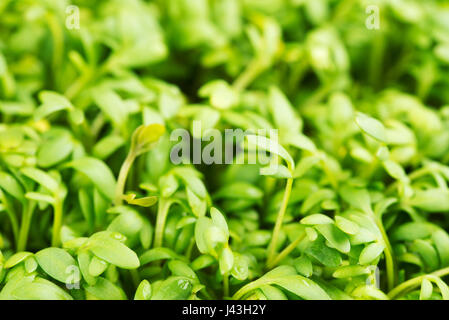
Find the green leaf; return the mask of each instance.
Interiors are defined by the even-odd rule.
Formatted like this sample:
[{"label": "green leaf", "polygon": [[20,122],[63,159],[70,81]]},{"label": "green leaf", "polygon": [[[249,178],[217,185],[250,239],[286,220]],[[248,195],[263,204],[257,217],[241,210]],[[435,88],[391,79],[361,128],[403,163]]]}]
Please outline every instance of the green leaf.
[{"label": "green leaf", "polygon": [[245,135],[250,149],[254,148],[258,150],[257,148],[261,148],[261,149],[277,155],[279,156],[287,162],[291,171],[293,172],[295,166],[293,158],[290,155],[281,145],[274,140],[258,135]]},{"label": "green leaf", "polygon": [[316,225],[315,228],[322,234],[332,247],[338,250],[343,253],[348,253],[350,250],[350,243],[348,238],[345,233],[341,231],[332,224],[324,224],[320,225]]},{"label": "green leaf", "polygon": [[304,202],[302,204],[300,210],[300,211],[303,215],[311,210],[316,206],[325,200],[329,200],[335,198],[335,192],[329,189],[321,189],[317,191],[308,195]]},{"label": "green leaf", "polygon": [[147,251],[140,256],[140,264],[143,265],[147,264],[154,261],[170,259],[176,259],[183,258],[179,256],[179,255],[172,250],[168,248],[164,248],[160,247],[161,248],[154,248]]},{"label": "green leaf", "polygon": [[135,269],[139,267],[140,263],[138,258],[135,252],[130,249],[125,245],[121,242],[111,237],[109,233],[99,232],[91,237],[89,241],[89,249],[98,257],[114,265],[124,269]]},{"label": "green leaf", "polygon": [[151,296],[151,300],[186,300],[190,296],[193,287],[190,279],[185,277],[176,276],[174,277],[170,277],[157,285],[153,287],[153,295]]},{"label": "green leaf", "polygon": [[41,91],[39,94],[39,98],[42,104],[39,108],[35,110],[34,114],[34,118],[36,121],[46,117],[56,112],[63,110],[70,110],[74,108],[68,99],[62,95],[58,93],[50,91]]},{"label": "green leaf", "polygon": [[168,198],[172,196],[176,191],[179,187],[179,185],[178,181],[173,174],[169,174],[162,176],[159,180],[159,185],[161,192],[162,197]]},{"label": "green leaf", "polygon": [[211,265],[216,262],[215,258],[209,255],[205,254],[203,254],[194,260],[191,264],[193,270],[200,270],[207,267]]},{"label": "green leaf", "polygon": [[324,244],[324,239],[320,236],[317,240],[313,242],[311,246],[306,249],[306,254],[315,259],[325,266],[332,267],[336,267],[340,265],[342,261],[341,256],[337,250],[330,248]]},{"label": "green leaf", "polygon": [[360,254],[359,259],[359,263],[363,265],[368,264],[378,258],[385,248],[386,247],[382,244],[378,243],[371,243],[364,248]]},{"label": "green leaf", "polygon": [[301,131],[302,127],[302,121],[299,117],[295,112],[294,109],[284,94],[277,87],[271,86],[269,89],[268,105],[269,105],[276,127],[286,131],[290,133],[297,133]]},{"label": "green leaf", "polygon": [[356,115],[355,121],[362,131],[378,141],[385,143],[387,142],[386,137],[386,130],[384,126],[380,121],[365,114],[358,111]]},{"label": "green leaf", "polygon": [[17,199],[21,200],[24,196],[24,192],[22,187],[21,186],[13,176],[5,172],[1,171],[0,174],[0,188],[1,188],[8,193],[13,196]]},{"label": "green leaf", "polygon": [[127,107],[125,103],[122,99],[117,93],[110,89],[103,87],[98,87],[93,90],[93,99],[95,103],[101,110],[104,115],[111,120],[116,127],[121,128],[127,122],[129,112]]},{"label": "green leaf", "polygon": [[64,165],[66,167],[70,167],[86,175],[101,193],[111,201],[114,197],[116,181],[109,167],[105,163],[98,159],[87,157],[83,157],[70,162]]},{"label": "green leaf", "polygon": [[303,255],[302,256],[294,260],[294,266],[297,272],[306,277],[310,277],[313,273],[313,267],[312,263],[309,258],[306,257],[308,256]]},{"label": "green leaf", "polygon": [[229,247],[225,247],[222,251],[219,258],[219,263],[220,271],[222,275],[228,273],[232,268],[234,264],[234,256],[232,251]]},{"label": "green leaf", "polygon": [[440,290],[443,300],[449,300],[449,288],[445,282],[440,278],[436,276],[430,275],[426,275],[426,277],[429,281],[430,280],[436,284]]},{"label": "green leaf", "polygon": [[171,271],[174,276],[181,276],[186,277],[192,280],[193,283],[199,283],[199,280],[197,276],[194,271],[187,263],[179,260],[170,260],[167,265],[168,265],[169,270]]},{"label": "green leaf", "polygon": [[294,274],[294,270],[288,269],[287,266],[278,267],[267,273],[259,279],[255,281],[262,284],[274,284],[279,286],[286,290],[291,292],[300,297],[307,300],[330,300],[330,298],[322,288],[310,279]]},{"label": "green leaf", "polygon": [[4,264],[4,268],[8,269],[13,267],[18,264],[22,262],[29,257],[33,255],[33,253],[29,252],[18,252],[8,258]]},{"label": "green leaf", "polygon": [[218,190],[214,195],[214,199],[224,199],[222,198],[231,199],[239,199],[258,200],[263,197],[263,193],[260,189],[256,187],[251,184],[244,182],[234,182],[223,187]]},{"label": "green leaf", "polygon": [[50,191],[54,195],[58,193],[59,187],[59,183],[51,176],[45,172],[41,170],[35,168],[27,167],[29,168],[25,168],[21,169],[21,172],[26,176],[36,182],[44,188]]},{"label": "green leaf", "polygon": [[134,300],[150,300],[152,293],[152,289],[150,283],[146,280],[142,280],[137,289],[134,298]]},{"label": "green leaf", "polygon": [[444,189],[440,189],[434,188],[435,189],[419,190],[415,191],[414,196],[408,201],[411,205],[428,212],[436,212],[449,211],[449,190]]},{"label": "green leaf", "polygon": [[414,222],[411,222],[400,225],[397,229],[396,228],[393,232],[391,236],[393,240],[398,241],[412,241],[416,239],[420,239],[430,237],[435,230],[436,230],[435,226],[431,225],[430,223]]},{"label": "green leaf", "polygon": [[431,283],[428,279],[424,278],[421,283],[420,298],[420,300],[427,300],[431,297],[433,289],[432,283]]},{"label": "green leaf", "polygon": [[210,104],[214,107],[218,109],[228,109],[235,105],[238,101],[238,96],[236,91],[226,82],[222,80],[214,80],[207,83],[202,87],[200,89],[198,94],[202,97],[209,97],[210,101]]},{"label": "green leaf", "polygon": [[430,270],[435,270],[438,268],[439,264],[439,259],[436,251],[434,247],[428,242],[424,240],[420,239],[417,239],[412,242],[411,250],[416,252],[421,258],[424,263],[428,268]]},{"label": "green leaf", "polygon": [[288,144],[297,148],[300,149],[306,150],[310,152],[315,152],[317,149],[313,141],[306,136],[302,134],[295,132],[297,133],[292,133],[288,135],[284,138],[286,144]]},{"label": "green leaf", "polygon": [[343,278],[356,277],[362,275],[366,275],[370,273],[370,271],[368,267],[361,266],[355,265],[350,265],[348,266],[343,266],[336,269],[333,274],[333,277],[338,278]]},{"label": "green leaf", "polygon": [[353,235],[358,233],[360,229],[358,225],[355,223],[343,217],[339,216],[335,216],[335,223],[338,228],[344,232],[348,234]]},{"label": "green leaf", "polygon": [[[73,257],[63,249],[51,247],[42,250],[36,253],[35,256],[37,260],[39,265],[44,271],[46,273],[53,278],[61,282],[66,283],[68,278],[70,274],[70,268],[78,267],[77,263]],[[79,282],[80,279],[74,279],[75,282]]]},{"label": "green leaf", "polygon": [[228,239],[229,236],[229,231],[227,223],[225,218],[221,212],[217,209],[213,207],[212,207],[210,211],[212,221],[213,225],[214,225],[222,230],[225,234]]},{"label": "green leaf", "polygon": [[198,173],[194,170],[187,168],[175,168],[173,171],[176,176],[181,179],[186,186],[197,196],[202,199],[206,197],[207,193],[206,189],[203,183],[199,177],[198,178]]},{"label": "green leaf", "polygon": [[334,222],[332,219],[325,215],[321,214],[313,214],[308,216],[307,216],[300,221],[301,224],[312,225],[331,224],[335,223]]},{"label": "green leaf", "polygon": [[39,147],[37,154],[37,163],[39,167],[46,168],[51,167],[67,158],[72,152],[74,148],[71,136],[67,131],[63,130],[54,129],[48,133],[47,133],[46,137],[42,144]]},{"label": "green leaf", "polygon": [[340,193],[344,200],[350,204],[354,208],[359,209],[367,213],[372,212],[371,205],[371,201],[370,196],[367,190],[358,188],[352,187],[346,185],[340,189]]},{"label": "green leaf", "polygon": [[107,231],[117,232],[125,236],[127,239],[125,243],[128,245],[131,245],[135,243],[138,235],[141,231],[143,227],[144,220],[139,213],[129,207],[121,206],[111,208],[108,212],[112,212],[121,213],[115,218],[114,218],[107,228]]},{"label": "green leaf", "polygon": [[36,278],[34,281],[26,283],[18,287],[12,291],[12,295],[19,300],[73,300],[73,298],[65,291],[51,282],[47,280],[40,278]]},{"label": "green leaf", "polygon": [[264,285],[259,288],[262,292],[265,297],[269,300],[288,300],[288,298],[285,293],[281,290],[273,286],[268,285]]},{"label": "green leaf", "polygon": [[93,285],[96,283],[97,279],[90,274],[89,269],[90,263],[93,257],[93,255],[89,253],[85,248],[84,250],[80,250],[78,253],[77,259],[80,269],[82,275],[84,279],[89,285]]},{"label": "green leaf", "polygon": [[289,170],[286,166],[277,164],[279,165],[272,165],[265,167],[260,168],[260,175],[264,175],[279,179],[287,179],[292,178],[292,175],[291,170]]},{"label": "green leaf", "polygon": [[149,207],[154,205],[157,201],[157,197],[155,196],[144,197],[140,198],[136,198],[136,194],[126,194],[128,195],[124,195],[123,198],[128,204],[136,205],[142,207]]},{"label": "green leaf", "polygon": [[125,142],[123,138],[121,136],[115,135],[110,135],[103,138],[97,142],[93,148],[92,152],[94,156],[95,157],[100,159],[103,160],[109,157],[110,156],[121,147],[123,146]]},{"label": "green leaf", "polygon": [[30,274],[36,270],[38,266],[38,264],[35,258],[31,256],[24,260],[24,265],[26,272]]},{"label": "green leaf", "polygon": [[439,259],[440,257],[441,267],[445,267],[449,265],[449,235],[443,230],[435,230],[432,234],[432,239],[434,243],[438,253]]},{"label": "green leaf", "polygon": [[87,300],[126,300],[126,295],[122,289],[105,278],[99,277],[94,285],[85,286],[86,296]]},{"label": "green leaf", "polygon": [[207,230],[212,226],[212,222],[211,219],[204,217],[199,217],[195,225],[195,241],[199,251],[204,254],[204,253],[208,253],[209,249],[205,236]]},{"label": "green leaf", "polygon": [[89,268],[89,274],[94,277],[96,277],[100,275],[105,271],[108,266],[108,265],[105,261],[94,256],[90,261]]},{"label": "green leaf", "polygon": [[[233,252],[234,258],[234,263],[231,271],[231,275],[238,280],[242,281],[247,279],[249,276],[249,266],[248,259],[243,255],[236,252],[234,254]],[[192,262],[192,266],[193,268],[193,264]],[[211,256],[206,256],[209,257]]]},{"label": "green leaf", "polygon": [[192,211],[197,217],[201,217],[205,215],[207,208],[207,204],[205,200],[200,198],[188,187],[186,189],[188,203]]},{"label": "green leaf", "polygon": [[53,204],[55,203],[55,198],[46,194],[44,194],[36,192],[28,192],[25,194],[25,198],[31,200]]},{"label": "green leaf", "polygon": [[383,166],[390,176],[398,180],[405,181],[409,180],[404,170],[401,165],[400,166],[397,162],[390,160],[385,160],[387,161],[383,161]]},{"label": "green leaf", "polygon": [[137,128],[134,132],[132,138],[132,142],[131,151],[138,155],[143,153],[149,151],[165,132],[165,127],[160,124],[151,124],[149,125],[142,125]]}]

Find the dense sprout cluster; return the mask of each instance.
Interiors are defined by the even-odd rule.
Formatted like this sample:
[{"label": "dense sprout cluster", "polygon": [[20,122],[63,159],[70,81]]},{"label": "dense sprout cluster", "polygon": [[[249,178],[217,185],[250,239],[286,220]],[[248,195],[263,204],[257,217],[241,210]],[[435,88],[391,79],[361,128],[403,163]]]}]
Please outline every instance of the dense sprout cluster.
[{"label": "dense sprout cluster", "polygon": [[[391,1],[337,0],[0,0],[0,299],[449,299],[449,288],[445,281],[449,271],[449,7],[447,1]],[[251,143],[267,151],[277,170],[269,170],[260,163],[208,164],[174,163],[170,155],[176,143],[169,135],[176,129],[189,129],[191,141],[206,141],[207,129],[278,130],[279,140],[239,135],[233,148],[249,151]],[[195,131],[194,123],[202,125],[202,132]],[[235,157],[246,157],[250,153],[240,152]]]}]

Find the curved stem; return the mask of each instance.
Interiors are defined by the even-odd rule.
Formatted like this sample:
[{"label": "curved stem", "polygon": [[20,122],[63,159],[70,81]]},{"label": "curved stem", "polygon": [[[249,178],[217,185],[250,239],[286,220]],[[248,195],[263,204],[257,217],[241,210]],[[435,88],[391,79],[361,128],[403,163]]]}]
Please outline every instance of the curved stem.
[{"label": "curved stem", "polygon": [[60,234],[62,225],[63,207],[63,200],[59,199],[55,199],[54,208],[54,215],[53,226],[52,241],[51,243],[53,247],[59,246],[60,242]]},{"label": "curved stem", "polygon": [[163,234],[165,226],[165,224],[169,209],[173,201],[166,198],[161,198],[158,205],[157,217],[155,231],[154,247],[160,247],[162,246],[163,238]]},{"label": "curved stem", "polygon": [[229,274],[227,273],[226,272],[223,276],[223,293],[224,297],[228,297],[229,295]]},{"label": "curved stem", "polygon": [[66,90],[64,94],[69,100],[71,100],[78,96],[81,91],[90,83],[98,79],[102,76],[109,71],[112,66],[111,59],[109,59],[99,68],[92,66],[92,69],[86,69],[82,75],[74,82]]},{"label": "curved stem", "polygon": [[240,299],[246,294],[264,285],[268,285],[273,283],[273,281],[263,277],[247,284],[238,290],[232,297],[233,300],[237,300]]},{"label": "curved stem", "polygon": [[251,282],[244,286],[233,295],[232,299],[234,300],[238,300],[242,298],[245,294],[260,287],[260,281],[256,280],[256,281]]},{"label": "curved stem", "polygon": [[278,213],[272,237],[270,243],[268,247],[268,252],[267,265],[271,262],[274,257],[276,253],[276,248],[277,242],[282,225],[285,213],[288,203],[290,195],[292,189],[293,179],[289,178],[287,182],[284,195],[280,209]]},{"label": "curved stem", "polygon": [[69,100],[71,100],[75,98],[82,90],[92,79],[92,74],[89,72],[87,72],[82,75],[68,87],[64,94]]},{"label": "curved stem", "polygon": [[195,239],[193,236],[186,251],[186,256],[189,261],[191,260],[191,258],[192,252],[196,242],[195,243]]},{"label": "curved stem", "polygon": [[[429,276],[426,274],[408,280],[402,283],[396,287],[394,288],[387,294],[390,299],[393,299],[419,286],[422,281],[424,277]],[[430,273],[430,275],[440,277],[442,277],[446,275],[449,275],[449,267],[448,267],[441,269],[434,272]]]},{"label": "curved stem", "polygon": [[0,196],[6,212],[9,218],[11,225],[13,233],[14,239],[17,243],[19,230],[17,218],[15,213],[9,202],[2,192],[0,192]]},{"label": "curved stem", "polygon": [[394,287],[395,283],[395,268],[394,259],[392,253],[392,248],[380,217],[375,217],[375,222],[379,229],[381,233],[383,242],[384,242],[385,246],[386,247],[384,252],[385,256],[386,265],[387,281],[388,290],[390,290]]},{"label": "curved stem", "polygon": [[267,264],[267,268],[271,269],[274,267],[292,252],[304,238],[306,234],[304,231],[304,233],[292,242],[282,251],[278,255],[274,260]]},{"label": "curved stem", "polygon": [[240,75],[235,81],[233,84],[233,86],[236,90],[241,91],[245,89],[261,72],[263,69],[260,64],[259,60],[256,59],[251,61],[247,67]]},{"label": "curved stem", "polygon": [[122,204],[122,197],[124,193],[124,190],[127,177],[130,169],[134,161],[136,156],[133,152],[130,152],[122,165],[122,166],[120,170],[115,191],[115,196],[114,203],[117,207],[118,206]]},{"label": "curved stem", "polygon": [[27,250],[26,249],[28,238],[29,231],[32,218],[35,206],[35,201],[29,201],[23,211],[23,215],[20,228],[18,240],[17,245],[17,250],[18,252],[23,251]]},{"label": "curved stem", "polygon": [[64,36],[63,31],[57,18],[54,14],[48,14],[46,18],[51,34],[52,34],[53,48],[52,67],[54,72],[53,77],[53,81],[57,82],[57,78],[55,72],[61,69],[60,68],[61,62],[63,58],[64,48]]},{"label": "curved stem", "polygon": [[136,288],[138,287],[141,281],[141,278],[139,272],[138,273],[137,269],[133,269],[129,270],[131,278],[132,278],[133,283]]}]

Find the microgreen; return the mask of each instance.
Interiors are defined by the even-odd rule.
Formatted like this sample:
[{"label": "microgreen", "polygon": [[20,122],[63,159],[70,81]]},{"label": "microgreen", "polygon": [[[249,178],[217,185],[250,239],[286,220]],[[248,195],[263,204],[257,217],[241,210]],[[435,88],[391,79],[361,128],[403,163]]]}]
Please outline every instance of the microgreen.
[{"label": "microgreen", "polygon": [[[308,1],[179,0],[17,1],[0,1],[0,299],[104,300],[215,299],[422,299],[449,300],[449,186],[449,27],[449,8],[439,0],[377,2],[381,17],[378,28],[370,24],[365,1],[312,0]],[[81,16],[66,11],[69,5],[78,6]],[[172,134],[180,129],[183,141],[174,141]],[[208,161],[197,161],[204,153],[209,153]]]}]

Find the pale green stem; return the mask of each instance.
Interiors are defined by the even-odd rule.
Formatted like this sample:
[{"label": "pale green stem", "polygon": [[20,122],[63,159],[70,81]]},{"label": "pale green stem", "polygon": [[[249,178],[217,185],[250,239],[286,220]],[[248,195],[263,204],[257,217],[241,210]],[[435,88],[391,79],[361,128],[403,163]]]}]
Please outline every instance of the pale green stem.
[{"label": "pale green stem", "polygon": [[56,198],[55,200],[54,207],[54,216],[53,225],[52,242],[52,246],[55,247],[59,246],[60,242],[60,234],[62,225],[63,207],[63,200]]},{"label": "pale green stem", "polygon": [[132,269],[131,268],[130,273],[134,286],[137,288],[141,281],[141,278],[139,272],[138,273],[137,269]]},{"label": "pale green stem", "polygon": [[[63,57],[64,45],[64,36],[63,31],[57,18],[54,14],[47,14],[47,21],[52,35],[53,47],[53,59],[52,63],[53,71],[55,72],[60,69],[61,62]],[[54,81],[57,81],[55,74],[54,76]]]},{"label": "pale green stem", "polygon": [[[388,293],[388,298],[393,299],[419,286],[421,283],[424,277],[429,276],[427,275],[422,275],[408,280],[402,283],[393,289]],[[441,277],[445,276],[449,274],[449,267],[444,268],[431,273],[429,274],[434,276]]]},{"label": "pale green stem", "polygon": [[247,67],[240,75],[235,81],[233,84],[233,86],[236,90],[241,91],[245,89],[261,72],[264,68],[262,68],[260,62],[256,59],[251,61]]},{"label": "pale green stem", "polygon": [[159,201],[158,206],[157,217],[155,231],[154,247],[161,247],[163,242],[163,236],[165,225],[165,224],[169,209],[173,201],[166,198],[161,198]]},{"label": "pale green stem", "polygon": [[383,56],[385,44],[383,34],[378,30],[374,38],[373,47],[371,51],[369,70],[369,80],[371,84],[374,88],[378,88],[379,84],[380,74],[381,70],[382,72]]},{"label": "pale green stem", "polygon": [[7,199],[2,193],[0,193],[1,199],[2,197],[2,202],[5,207],[5,210],[10,220],[11,225],[13,233],[14,239],[17,243],[19,230],[17,218],[15,213]]},{"label": "pale green stem", "polygon": [[64,95],[70,100],[74,99],[82,90],[92,79],[92,76],[90,72],[86,72],[81,76],[74,82],[71,85],[65,92]]},{"label": "pale green stem", "polygon": [[384,243],[386,247],[384,251],[385,256],[386,268],[387,278],[387,282],[388,290],[390,290],[394,287],[395,283],[395,268],[394,259],[392,253],[392,248],[385,230],[382,223],[381,218],[379,218],[375,217],[375,221],[382,235],[382,238]]},{"label": "pale green stem", "polygon": [[193,236],[186,251],[186,256],[189,261],[191,258],[192,252],[195,245],[195,239]]},{"label": "pale green stem", "polygon": [[335,83],[333,81],[329,81],[326,83],[317,90],[309,97],[307,99],[303,104],[303,108],[307,107],[320,103],[322,99],[324,99],[329,92],[334,88]]},{"label": "pale green stem", "polygon": [[258,280],[251,282],[244,286],[235,293],[232,298],[233,300],[237,300],[241,299],[244,295],[258,288],[264,284],[269,284],[269,282],[258,279]]},{"label": "pale green stem", "polygon": [[64,95],[70,100],[74,99],[85,87],[89,83],[94,81],[102,76],[109,71],[112,66],[111,59],[108,59],[99,69],[93,66],[92,69],[86,69],[82,75],[65,91]]},{"label": "pale green stem", "polygon": [[[435,172],[438,172],[438,170],[434,168],[425,167],[412,172],[409,176],[409,180],[411,181],[419,178],[426,175],[431,174]],[[396,181],[389,185],[389,186],[386,191],[386,193],[391,193],[398,185],[398,181]]]},{"label": "pale green stem", "polygon": [[224,297],[228,297],[229,295],[229,274],[227,273],[226,272],[223,276],[223,293]]},{"label": "pale green stem", "polygon": [[24,208],[23,213],[23,215],[20,228],[18,241],[17,244],[17,250],[18,252],[23,251],[27,250],[26,249],[28,238],[29,231],[35,205],[36,203],[33,201],[29,201]]},{"label": "pale green stem", "polygon": [[130,152],[121,167],[119,174],[115,191],[115,195],[114,204],[117,206],[121,205],[123,201],[122,197],[124,193],[125,185],[127,177],[129,173],[129,171],[136,157],[134,153]]},{"label": "pale green stem", "polygon": [[304,233],[292,242],[282,251],[278,255],[273,261],[267,264],[268,269],[272,269],[274,267],[290,254],[298,245],[304,238],[306,234],[305,231]]},{"label": "pale green stem", "polygon": [[287,182],[284,195],[280,209],[277,216],[275,225],[270,243],[268,247],[268,252],[267,265],[271,262],[274,257],[276,253],[276,248],[279,235],[283,222],[284,217],[288,203],[292,188],[293,180],[292,178],[288,178]]},{"label": "pale green stem", "polygon": [[6,211],[10,219],[11,224],[14,237],[17,241],[18,237],[18,224],[17,219],[13,211],[8,208],[7,207]]},{"label": "pale green stem", "polygon": [[384,252],[385,254],[385,262],[387,270],[387,278],[388,290],[390,290],[394,287],[395,283],[395,278],[396,278],[395,274],[396,272],[394,264],[394,259],[392,253],[392,249],[389,241],[387,235],[382,226],[381,230],[382,234],[386,247]]}]

